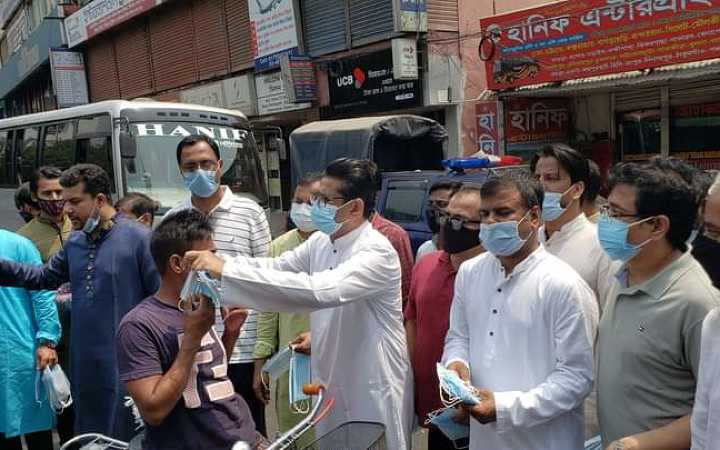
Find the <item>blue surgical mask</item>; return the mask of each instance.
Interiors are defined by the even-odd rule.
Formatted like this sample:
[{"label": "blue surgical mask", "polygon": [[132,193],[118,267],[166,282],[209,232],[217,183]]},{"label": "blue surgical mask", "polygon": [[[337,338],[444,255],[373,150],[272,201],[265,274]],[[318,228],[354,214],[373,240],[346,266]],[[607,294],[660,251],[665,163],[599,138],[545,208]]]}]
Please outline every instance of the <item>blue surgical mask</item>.
[{"label": "blue surgical mask", "polygon": [[441,364],[436,364],[436,369],[439,381],[441,395],[441,399],[446,407],[452,407],[459,403],[464,403],[470,405],[480,404],[480,400],[477,396],[473,387],[467,382],[461,379],[455,371],[446,368]]},{"label": "blue surgical mask", "polygon": [[550,192],[545,192],[542,209],[542,220],[545,222],[551,222],[556,220],[566,211],[567,207],[561,207],[561,198],[572,188],[572,186],[562,193]]},{"label": "blue surgical mask", "polygon": [[311,217],[312,221],[318,230],[330,236],[334,234],[342,227],[342,223],[335,222],[337,211],[341,208],[334,205],[328,204],[321,204],[321,202],[313,201],[311,208]]},{"label": "blue surgical mask", "polygon": [[641,244],[635,245],[628,242],[627,239],[630,227],[648,220],[652,218],[648,218],[629,224],[606,214],[602,214],[598,224],[598,238],[602,248],[611,259],[626,262],[635,257],[642,247],[649,242],[649,239]]},{"label": "blue surgical mask", "polygon": [[199,294],[209,298],[215,307],[220,307],[222,292],[220,286],[220,281],[211,277],[205,272],[194,272],[194,271],[189,274],[181,291],[180,297],[182,301],[187,300],[190,296]]},{"label": "blue surgical mask", "polygon": [[99,209],[96,209],[88,218],[85,223],[82,230],[85,233],[89,235],[93,233],[99,225],[100,221],[100,214]]},{"label": "blue surgical mask", "polygon": [[287,346],[278,352],[263,365],[262,371],[267,373],[272,380],[276,380],[283,374],[289,370],[292,353],[291,347]]},{"label": "blue surgical mask", "polygon": [[311,359],[309,355],[303,353],[297,352],[293,349],[291,353],[289,372],[289,401],[291,408],[300,413],[305,413],[309,412],[310,406],[310,397],[303,392],[303,386],[311,383]]},{"label": "blue surgical mask", "polygon": [[479,236],[482,246],[488,251],[497,256],[509,256],[514,254],[520,250],[530,237],[523,239],[519,237],[519,224],[528,216],[529,212],[519,221],[513,221],[497,222],[493,224],[481,224]]},{"label": "blue surgical mask", "polygon": [[317,227],[313,221],[311,214],[311,206],[305,203],[297,203],[293,202],[290,211],[290,218],[298,229],[304,232],[309,233],[317,230]]},{"label": "blue surgical mask", "polygon": [[219,185],[216,179],[216,170],[208,170],[198,169],[190,172],[183,172],[183,176],[185,187],[198,197],[203,198],[207,198],[213,195],[219,189]]},{"label": "blue surgical mask", "polygon": [[[469,438],[470,432],[470,428],[469,424],[464,424],[456,422],[454,418],[458,411],[454,408],[446,408],[434,411],[429,414],[425,424],[433,424],[449,439],[455,443],[460,440]],[[456,448],[463,448],[457,446],[456,444]]]}]

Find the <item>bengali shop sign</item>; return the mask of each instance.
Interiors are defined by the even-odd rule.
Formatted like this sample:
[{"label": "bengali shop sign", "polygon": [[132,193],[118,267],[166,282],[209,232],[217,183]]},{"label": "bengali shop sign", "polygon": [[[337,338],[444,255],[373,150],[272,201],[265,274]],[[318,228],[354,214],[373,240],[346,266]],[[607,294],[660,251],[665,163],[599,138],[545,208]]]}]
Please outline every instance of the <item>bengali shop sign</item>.
[{"label": "bengali shop sign", "polygon": [[508,146],[531,143],[561,141],[566,140],[569,135],[570,125],[569,104],[567,99],[525,98],[513,98],[504,100],[505,121],[504,128],[505,140]]},{"label": "bengali shop sign", "polygon": [[297,20],[294,0],[252,0],[248,1],[251,32],[251,42],[256,71],[265,71],[280,67],[280,57],[285,53],[295,55],[299,54],[298,48],[299,44]]},{"label": "bengali shop sign", "polygon": [[720,57],[720,0],[571,0],[479,20],[486,37],[481,41],[480,52],[485,57],[488,82],[491,89],[504,89],[518,86],[596,76]]},{"label": "bengali shop sign", "polygon": [[94,0],[64,20],[68,42],[68,47],[73,47],[103,32],[150,10],[168,0]]},{"label": "bengali shop sign", "polygon": [[497,101],[485,101],[476,103],[476,135],[477,149],[482,151],[488,154],[499,155],[502,141],[502,135],[501,131],[502,127],[502,104]]}]

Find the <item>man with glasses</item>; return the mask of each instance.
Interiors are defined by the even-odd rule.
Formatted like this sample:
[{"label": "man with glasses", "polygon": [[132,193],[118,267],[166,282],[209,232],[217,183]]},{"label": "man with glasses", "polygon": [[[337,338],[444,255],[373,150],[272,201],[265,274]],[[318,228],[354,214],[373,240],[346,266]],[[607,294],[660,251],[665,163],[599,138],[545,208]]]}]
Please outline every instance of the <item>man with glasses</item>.
[{"label": "man with glasses", "polygon": [[450,316],[450,326],[444,348],[443,363],[477,388],[480,404],[460,408],[470,415],[470,449],[517,450],[580,449],[584,442],[582,403],[592,388],[593,376],[592,339],[598,319],[596,299],[587,285],[569,265],[547,252],[538,240],[542,192],[533,180],[505,175],[489,179],[481,188],[480,223],[480,241],[487,252],[464,263],[458,270]]},{"label": "man with glasses", "polygon": [[[238,256],[263,257],[268,255],[271,240],[269,227],[264,210],[255,202],[247,198],[234,195],[229,187],[220,184],[223,171],[223,162],[220,157],[219,146],[215,140],[204,135],[191,135],[182,139],[177,147],[177,161],[186,187],[191,193],[185,201],[167,213],[166,218],[178,211],[193,208],[207,215],[214,230],[213,238],[218,253],[230,257]],[[249,406],[258,431],[265,435],[265,426],[264,403],[255,396],[253,388],[254,362],[253,353],[257,335],[257,313],[250,311],[237,339],[232,354],[228,355],[229,364],[228,375],[237,391]],[[223,320],[218,309],[217,314],[216,330],[222,335],[224,330]]]},{"label": "man with glasses", "polygon": [[[408,345],[413,366],[415,385],[415,409],[419,424],[423,425],[429,413],[442,407],[438,389],[439,382],[435,365],[442,357],[443,347],[449,324],[450,307],[453,299],[455,278],[459,267],[464,262],[484,252],[479,240],[480,215],[480,187],[469,185],[463,187],[450,198],[446,211],[439,214],[438,219],[444,238],[444,249],[428,254],[414,266],[409,301],[404,313]],[[455,445],[436,428],[430,428],[428,434],[428,448],[436,450],[455,450]]]},{"label": "man with glasses", "polygon": [[693,407],[699,363],[702,322],[710,310],[720,304],[720,295],[701,266],[691,255],[686,244],[694,226],[698,208],[698,197],[693,187],[672,171],[663,170],[656,164],[627,163],[615,167],[610,180],[609,205],[603,211],[598,226],[599,241],[609,257],[625,264],[616,274],[600,324],[598,338],[598,412],[603,445],[628,450],[656,448],[685,449],[690,448],[690,428],[689,415]]},{"label": "man with glasses", "polygon": [[440,226],[437,222],[438,214],[444,211],[447,207],[451,196],[461,188],[462,184],[456,181],[441,181],[433,184],[430,188],[428,196],[428,202],[425,209],[426,221],[427,224],[433,234],[432,239],[421,244],[416,253],[415,262],[419,261],[421,257],[427,254],[441,249],[440,238]]},{"label": "man with glasses", "polygon": [[411,370],[402,320],[401,301],[401,270],[397,254],[387,239],[374,229],[368,220],[374,208],[377,166],[371,161],[342,158],[329,164],[321,181],[320,190],[313,201],[311,216],[318,230],[303,244],[277,258],[251,258],[239,256],[225,262],[209,252],[188,252],[185,259],[196,270],[205,270],[223,282],[223,305],[240,305],[265,311],[311,312],[312,360],[312,379],[327,386],[328,395],[337,401],[327,417],[315,426],[319,436],[348,421],[372,421],[384,424],[388,449],[405,450],[410,448],[413,391]]}]

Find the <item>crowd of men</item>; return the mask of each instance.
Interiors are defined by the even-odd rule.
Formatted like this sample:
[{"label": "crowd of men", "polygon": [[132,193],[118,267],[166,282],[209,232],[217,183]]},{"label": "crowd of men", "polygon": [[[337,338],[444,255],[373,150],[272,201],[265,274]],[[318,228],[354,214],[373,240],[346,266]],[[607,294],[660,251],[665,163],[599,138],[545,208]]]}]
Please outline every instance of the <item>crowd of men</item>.
[{"label": "crowd of men", "polygon": [[[475,450],[577,450],[598,434],[604,449],[715,449],[720,442],[720,296],[720,179],[671,158],[615,165],[607,176],[607,201],[599,202],[605,179],[596,164],[568,145],[550,145],[538,150],[526,176],[512,173],[491,176],[481,185],[442,181],[430,187],[425,217],[433,236],[413,255],[407,232],[375,211],[378,172],[373,162],[343,158],[297,184],[289,214],[293,228],[272,240],[263,208],[221,184],[223,165],[216,141],[203,136],[187,136],[177,146],[177,164],[188,191],[187,199],[153,223],[160,204],[140,193],[132,193],[112,204],[109,176],[98,166],[83,164],[64,170],[41,166],[15,196],[19,213],[28,223],[15,233],[0,230],[0,385],[0,448],[30,450],[53,448],[51,429],[56,428],[62,443],[81,433],[96,432],[129,442],[138,432],[126,398],[131,398],[143,421],[142,449],[229,449],[239,440],[261,450],[269,444],[264,409],[273,397],[280,431],[290,430],[302,417],[289,395],[294,380],[286,374],[272,382],[264,370],[266,361],[288,346],[311,355],[312,376],[336,400],[330,414],[297,444],[299,449],[334,428],[356,420],[382,423],[388,449],[409,450],[414,426],[428,427],[428,450],[446,450],[464,444]],[[436,364],[454,371],[481,400],[454,405],[453,422],[470,427],[462,443],[426,421],[443,407]],[[59,363],[71,379],[73,406],[56,413],[36,392],[36,372]],[[220,308],[208,297],[179,298],[191,271],[205,272],[221,283]]]}]

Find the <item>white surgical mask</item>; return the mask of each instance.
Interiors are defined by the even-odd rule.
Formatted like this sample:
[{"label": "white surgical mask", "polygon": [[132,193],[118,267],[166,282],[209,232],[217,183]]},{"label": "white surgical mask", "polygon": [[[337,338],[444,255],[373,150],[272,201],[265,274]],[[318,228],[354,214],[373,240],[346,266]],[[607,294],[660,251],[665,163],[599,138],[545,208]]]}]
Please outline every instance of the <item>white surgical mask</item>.
[{"label": "white surgical mask", "polygon": [[298,229],[304,232],[309,233],[317,230],[317,227],[313,221],[311,215],[311,205],[304,203],[297,203],[293,202],[290,211],[290,218]]}]

